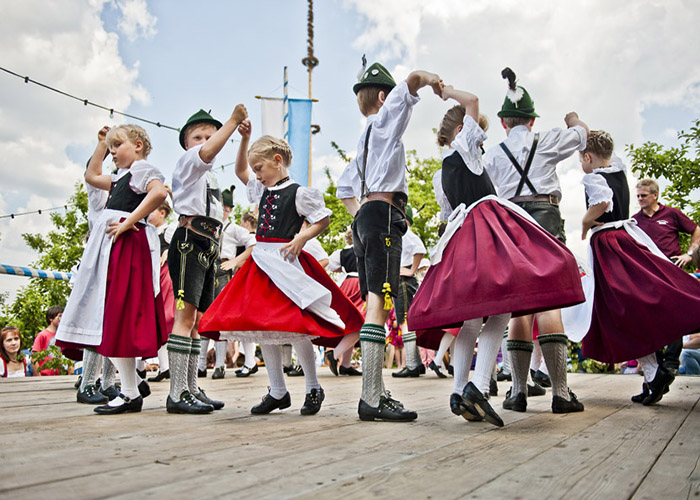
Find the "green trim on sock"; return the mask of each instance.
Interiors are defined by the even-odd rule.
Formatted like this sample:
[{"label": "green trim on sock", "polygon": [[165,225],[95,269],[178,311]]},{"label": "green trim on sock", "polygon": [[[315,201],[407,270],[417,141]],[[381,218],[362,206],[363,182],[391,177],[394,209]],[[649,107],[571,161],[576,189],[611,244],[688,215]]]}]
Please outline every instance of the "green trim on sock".
[{"label": "green trim on sock", "polygon": [[568,338],[565,334],[561,334],[555,333],[557,334],[551,334],[539,335],[538,338],[540,345],[548,343],[553,342],[561,343],[568,346]]},{"label": "green trim on sock", "polygon": [[384,344],[386,339],[386,333],[384,328],[382,325],[378,325],[366,323],[362,327],[360,334],[360,341],[364,341]]},{"label": "green trim on sock", "polygon": [[172,352],[183,354],[189,354],[191,349],[192,341],[191,337],[184,337],[171,334],[167,342],[167,351]]},{"label": "green trim on sock", "polygon": [[417,341],[417,337],[416,332],[409,331],[404,334],[403,335],[403,341],[406,342]]},{"label": "green trim on sock", "polygon": [[532,353],[534,349],[534,343],[530,341],[507,340],[506,347],[507,345],[507,351],[524,351]]}]

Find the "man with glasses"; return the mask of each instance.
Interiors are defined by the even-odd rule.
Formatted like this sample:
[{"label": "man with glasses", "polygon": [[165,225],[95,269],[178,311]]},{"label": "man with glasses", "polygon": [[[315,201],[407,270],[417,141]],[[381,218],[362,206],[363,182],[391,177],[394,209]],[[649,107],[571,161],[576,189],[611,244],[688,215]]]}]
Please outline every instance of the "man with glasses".
[{"label": "man with glasses", "polygon": [[[680,267],[685,267],[691,260],[693,251],[700,246],[700,227],[679,210],[673,207],[663,205],[658,202],[659,194],[659,185],[654,179],[642,179],[636,184],[637,200],[641,210],[633,216],[640,228],[647,233],[661,251]],[[682,348],[682,338],[666,347],[665,353],[657,353],[665,368],[676,374],[679,367],[679,358]],[[691,240],[687,253],[682,253],[679,238],[679,233],[686,233],[691,235]]]}]

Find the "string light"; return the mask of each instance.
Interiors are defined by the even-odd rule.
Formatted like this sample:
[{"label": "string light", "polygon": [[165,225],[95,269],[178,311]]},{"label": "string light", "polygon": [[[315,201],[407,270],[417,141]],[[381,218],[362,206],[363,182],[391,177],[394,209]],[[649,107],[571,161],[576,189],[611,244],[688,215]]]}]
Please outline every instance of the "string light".
[{"label": "string light", "polygon": [[5,215],[0,215],[0,219],[8,218],[13,219],[18,216],[21,216],[33,214],[42,214],[42,212],[51,212],[63,209],[67,210],[69,206],[75,206],[73,204],[66,205],[36,210],[27,212],[19,213],[13,213]]}]

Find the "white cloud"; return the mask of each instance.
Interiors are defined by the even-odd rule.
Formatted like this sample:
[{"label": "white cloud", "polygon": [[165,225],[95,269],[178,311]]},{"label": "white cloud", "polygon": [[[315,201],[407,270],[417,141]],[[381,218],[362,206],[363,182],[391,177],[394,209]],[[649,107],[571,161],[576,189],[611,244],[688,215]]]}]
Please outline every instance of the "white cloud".
[{"label": "white cloud", "polygon": [[152,38],[157,32],[155,26],[157,22],[157,18],[148,12],[148,7],[145,0],[117,0],[116,4],[120,10],[122,15],[118,24],[119,29],[124,33],[128,40],[133,41],[141,37],[146,38]]}]

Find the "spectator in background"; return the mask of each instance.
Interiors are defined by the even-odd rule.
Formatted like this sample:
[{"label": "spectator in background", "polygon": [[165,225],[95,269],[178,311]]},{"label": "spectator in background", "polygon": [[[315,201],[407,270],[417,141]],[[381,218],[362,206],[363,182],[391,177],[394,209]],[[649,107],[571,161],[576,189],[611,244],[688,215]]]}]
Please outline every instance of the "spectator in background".
[{"label": "spectator in background", "polygon": [[[658,202],[659,196],[659,185],[654,179],[642,179],[636,184],[637,200],[641,210],[633,216],[639,226],[654,242],[662,253],[682,268],[690,262],[694,251],[700,247],[700,228],[697,224],[676,208],[662,205]],[[679,357],[682,349],[682,338],[666,347],[665,352],[657,351],[657,356],[664,366],[673,373],[677,373],[680,365]],[[687,253],[682,253],[678,236],[682,233],[690,234],[691,241]]]},{"label": "spectator in background", "polygon": [[[63,307],[59,306],[52,306],[46,311],[46,316],[48,327],[36,335],[32,348],[32,352],[36,352],[45,351],[51,345],[55,345],[56,342],[55,335],[63,313]],[[40,367],[44,365],[47,358],[44,359],[34,364],[34,372],[42,376],[55,375],[59,374],[58,369],[50,369],[40,370]]]},{"label": "spectator in background", "polygon": [[683,337],[683,348],[680,359],[680,363],[679,373],[686,375],[700,375],[700,332]]},{"label": "spectator in background", "polygon": [[20,332],[18,328],[14,326],[5,326],[0,332],[0,377],[5,378],[28,377],[34,374],[31,363],[27,363],[26,359],[21,352],[21,346],[22,340]]}]

